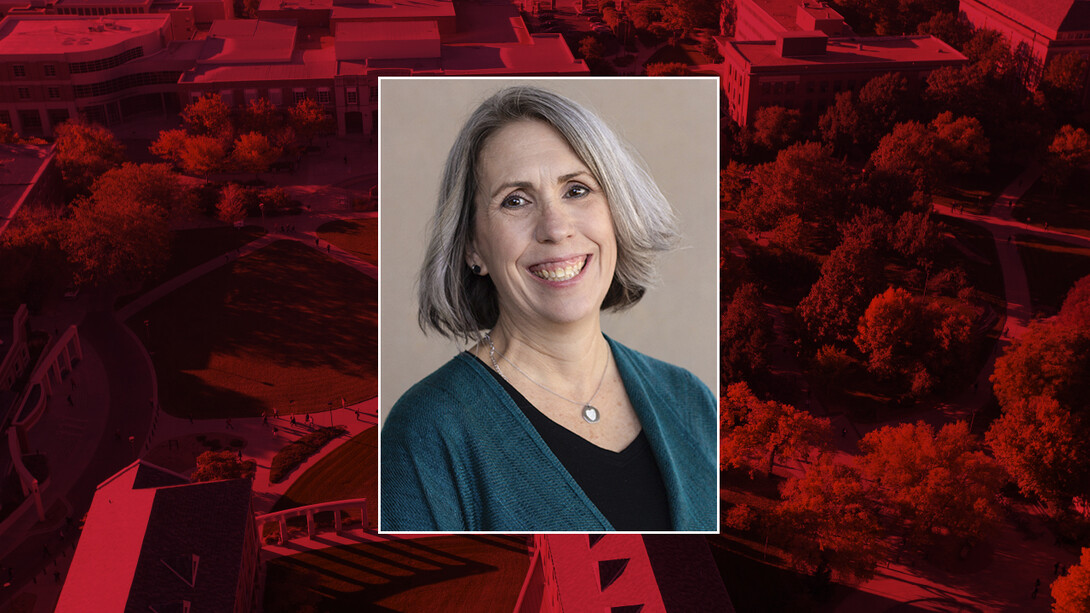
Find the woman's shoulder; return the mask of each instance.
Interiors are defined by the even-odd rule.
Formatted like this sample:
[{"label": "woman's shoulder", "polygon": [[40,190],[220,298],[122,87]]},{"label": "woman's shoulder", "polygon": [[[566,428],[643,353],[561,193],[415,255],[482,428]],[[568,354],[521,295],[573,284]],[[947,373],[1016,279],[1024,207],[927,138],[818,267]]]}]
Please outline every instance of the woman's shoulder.
[{"label": "woman's shoulder", "polygon": [[463,353],[456,356],[407,390],[392,407],[383,427],[384,431],[390,427],[393,433],[403,429],[417,431],[424,429],[440,432],[459,425],[472,415],[473,411],[466,410],[480,397],[480,388],[488,382],[475,367],[473,357]]},{"label": "woman's shoulder", "polygon": [[613,339],[607,337],[613,351],[614,357],[622,371],[627,369],[647,381],[662,385],[672,389],[691,389],[698,392],[702,390],[707,391],[707,386],[697,377],[687,369],[650,356],[628,347]]}]

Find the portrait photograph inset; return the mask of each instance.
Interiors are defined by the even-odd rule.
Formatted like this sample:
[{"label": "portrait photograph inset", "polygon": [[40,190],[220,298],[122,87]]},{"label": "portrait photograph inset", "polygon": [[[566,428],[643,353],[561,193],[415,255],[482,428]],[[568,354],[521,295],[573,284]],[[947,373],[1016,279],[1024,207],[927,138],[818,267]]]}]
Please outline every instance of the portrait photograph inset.
[{"label": "portrait photograph inset", "polygon": [[420,78],[379,79],[380,341],[379,525],[382,532],[717,532],[719,523],[718,390],[719,273],[718,210],[719,91],[716,78],[556,79]]}]

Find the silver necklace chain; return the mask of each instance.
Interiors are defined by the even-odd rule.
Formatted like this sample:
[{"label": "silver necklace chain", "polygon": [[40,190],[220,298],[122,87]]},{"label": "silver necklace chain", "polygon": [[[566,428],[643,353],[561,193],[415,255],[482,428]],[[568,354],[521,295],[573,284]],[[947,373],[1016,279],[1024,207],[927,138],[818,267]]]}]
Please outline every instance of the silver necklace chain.
[{"label": "silver necklace chain", "polygon": [[[575,405],[582,407],[582,416],[585,421],[592,424],[598,422],[600,418],[600,411],[590,404],[597,395],[604,381],[605,374],[608,369],[608,356],[597,387],[591,397],[585,402],[579,402],[565,397],[536,381],[506,357],[503,353],[499,353],[500,357],[528,380],[549,393]],[[510,382],[500,369],[496,357],[497,351],[489,333],[485,333],[485,337],[489,345],[489,356],[495,370],[505,381]]]}]

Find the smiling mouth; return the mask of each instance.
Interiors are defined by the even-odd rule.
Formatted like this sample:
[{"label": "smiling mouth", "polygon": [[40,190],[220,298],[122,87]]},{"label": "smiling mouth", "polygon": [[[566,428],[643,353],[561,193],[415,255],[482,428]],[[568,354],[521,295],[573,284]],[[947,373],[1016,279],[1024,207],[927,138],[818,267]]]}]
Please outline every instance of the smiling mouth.
[{"label": "smiling mouth", "polygon": [[531,273],[540,278],[548,281],[559,282],[570,280],[580,273],[587,261],[587,256],[583,255],[576,258],[558,262],[552,262],[536,265],[529,268]]}]

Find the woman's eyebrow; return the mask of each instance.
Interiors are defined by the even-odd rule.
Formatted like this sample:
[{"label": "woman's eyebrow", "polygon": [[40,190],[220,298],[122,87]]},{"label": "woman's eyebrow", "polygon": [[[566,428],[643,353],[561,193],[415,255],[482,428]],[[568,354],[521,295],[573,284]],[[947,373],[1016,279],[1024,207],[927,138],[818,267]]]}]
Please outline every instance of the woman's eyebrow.
[{"label": "woman's eyebrow", "polygon": [[[529,190],[533,188],[533,184],[528,181],[509,181],[498,186],[491,195],[491,198],[495,198],[503,192],[511,188]],[[573,172],[567,173],[557,178],[557,183],[563,183],[580,176],[592,177],[587,170],[578,170]]]}]

